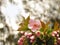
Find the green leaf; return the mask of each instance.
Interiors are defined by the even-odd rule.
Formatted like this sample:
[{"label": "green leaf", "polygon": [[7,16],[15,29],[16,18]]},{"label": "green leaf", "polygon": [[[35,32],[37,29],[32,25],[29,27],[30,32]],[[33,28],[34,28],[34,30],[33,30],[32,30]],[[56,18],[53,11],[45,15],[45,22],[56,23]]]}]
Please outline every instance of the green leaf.
[{"label": "green leaf", "polygon": [[42,28],[41,27],[40,32],[44,32],[44,29]]},{"label": "green leaf", "polygon": [[47,30],[47,34],[51,34],[51,33],[53,30],[49,28]]},{"label": "green leaf", "polygon": [[20,25],[21,27],[17,30],[19,31],[24,30],[22,31],[30,30],[28,29],[28,25],[30,18],[30,17],[29,15],[27,19],[24,18],[22,23]]},{"label": "green leaf", "polygon": [[49,27],[50,22],[47,22],[45,26],[44,33],[48,31],[46,30],[50,28]]},{"label": "green leaf", "polygon": [[45,23],[41,21],[41,25],[43,30],[44,30],[45,33],[47,31],[45,30],[49,28],[50,21],[49,23],[48,21],[45,25]]}]

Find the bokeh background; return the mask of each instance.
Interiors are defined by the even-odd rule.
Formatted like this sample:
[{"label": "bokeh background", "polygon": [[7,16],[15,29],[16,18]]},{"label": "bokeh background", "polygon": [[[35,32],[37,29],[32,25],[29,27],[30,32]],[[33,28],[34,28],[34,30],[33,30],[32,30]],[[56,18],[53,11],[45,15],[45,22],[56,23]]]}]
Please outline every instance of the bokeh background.
[{"label": "bokeh background", "polygon": [[17,45],[18,37],[19,39],[19,31],[16,30],[19,28],[19,25],[22,21],[24,16],[25,18],[26,19],[30,14],[30,18],[34,19],[36,19],[34,18],[39,19],[45,23],[49,21],[52,22],[53,25],[55,20],[56,21],[60,24],[60,0],[0,0],[0,45]]}]

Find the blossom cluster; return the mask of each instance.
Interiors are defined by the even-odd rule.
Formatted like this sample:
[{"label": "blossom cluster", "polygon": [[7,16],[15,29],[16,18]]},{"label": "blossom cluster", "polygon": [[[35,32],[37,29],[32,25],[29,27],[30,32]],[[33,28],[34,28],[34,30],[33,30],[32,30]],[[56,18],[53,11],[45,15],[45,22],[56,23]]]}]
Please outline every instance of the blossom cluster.
[{"label": "blossom cluster", "polygon": [[20,31],[21,36],[20,37],[18,41],[18,45],[60,45],[60,31],[58,30],[60,30],[59,26],[57,22],[55,22],[54,28],[51,28],[50,26],[50,22],[49,22],[46,24],[41,21],[38,19],[30,19],[29,17],[25,20],[24,18],[24,22],[20,24],[22,26],[17,30]]}]

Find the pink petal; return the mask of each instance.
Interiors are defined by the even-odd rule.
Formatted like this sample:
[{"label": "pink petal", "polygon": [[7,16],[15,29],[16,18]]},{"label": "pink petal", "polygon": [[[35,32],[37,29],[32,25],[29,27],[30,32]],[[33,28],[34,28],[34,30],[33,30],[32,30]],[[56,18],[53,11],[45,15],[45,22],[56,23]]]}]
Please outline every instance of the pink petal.
[{"label": "pink petal", "polygon": [[39,20],[36,20],[36,24],[40,26],[41,26],[41,24]]},{"label": "pink petal", "polygon": [[31,30],[32,32],[36,32],[38,30]]},{"label": "pink petal", "polygon": [[29,23],[34,23],[35,22],[32,18],[31,20],[30,18]]},{"label": "pink petal", "polygon": [[33,25],[29,24],[28,23],[28,28],[31,29],[33,28]]}]

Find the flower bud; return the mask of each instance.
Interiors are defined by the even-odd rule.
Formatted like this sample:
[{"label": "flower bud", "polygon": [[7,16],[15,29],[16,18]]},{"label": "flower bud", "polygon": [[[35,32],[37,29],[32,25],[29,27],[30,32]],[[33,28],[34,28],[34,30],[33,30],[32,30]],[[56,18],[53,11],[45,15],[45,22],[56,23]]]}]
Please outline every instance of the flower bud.
[{"label": "flower bud", "polygon": [[31,40],[35,39],[35,36],[31,36],[30,38]]},{"label": "flower bud", "polygon": [[28,34],[28,32],[25,32],[24,35],[27,36]]},{"label": "flower bud", "polygon": [[56,37],[59,37],[59,34],[57,34]]},{"label": "flower bud", "polygon": [[24,37],[21,37],[18,41],[18,45],[23,45]]},{"label": "flower bud", "polygon": [[57,34],[57,31],[53,31],[54,34]]},{"label": "flower bud", "polygon": [[30,43],[32,43],[36,40],[30,40]]},{"label": "flower bud", "polygon": [[21,34],[24,34],[24,31],[20,31]]},{"label": "flower bud", "polygon": [[35,35],[36,33],[36,37],[37,35],[39,38],[40,34],[40,31],[36,31]]},{"label": "flower bud", "polygon": [[57,34],[56,30],[55,32],[54,30],[52,33],[52,36],[56,36]]},{"label": "flower bud", "polygon": [[58,38],[57,43],[60,45],[60,38]]},{"label": "flower bud", "polygon": [[28,33],[27,36],[27,38],[30,38],[32,35],[32,33]]}]

